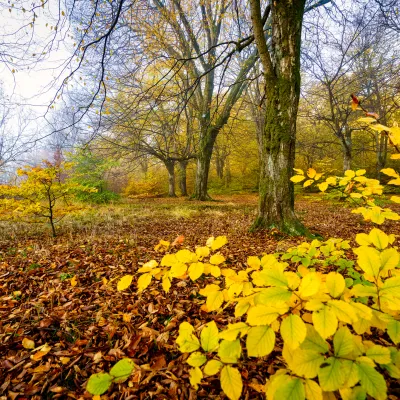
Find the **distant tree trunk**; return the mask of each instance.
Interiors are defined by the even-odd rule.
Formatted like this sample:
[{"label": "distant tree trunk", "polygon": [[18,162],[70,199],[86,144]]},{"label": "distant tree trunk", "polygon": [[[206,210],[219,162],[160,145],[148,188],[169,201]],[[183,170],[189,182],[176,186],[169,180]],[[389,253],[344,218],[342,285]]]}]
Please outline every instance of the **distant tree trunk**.
[{"label": "distant tree trunk", "polygon": [[175,162],[173,161],[167,161],[169,160],[165,161],[164,162],[168,172],[168,196],[171,197],[176,197],[175,186]]},{"label": "distant tree trunk", "polygon": [[343,157],[343,172],[344,172],[351,169],[352,157],[352,141],[351,132],[346,132],[344,136],[342,141]]},{"label": "distant tree trunk", "polygon": [[260,0],[250,0],[251,8],[252,23],[256,42],[264,70],[266,96],[264,129],[260,133],[259,141],[260,165],[259,202],[257,217],[251,229],[277,228],[282,231],[294,235],[304,235],[306,230],[296,216],[294,210],[294,187],[290,179],[293,174],[295,156],[296,122],[300,90],[300,51],[302,22],[305,4],[305,0],[280,0],[271,3],[272,35],[271,50],[268,49],[261,17]]},{"label": "distant tree trunk", "polygon": [[216,170],[218,178],[222,180],[224,176],[224,172],[225,162],[224,158],[218,155],[217,154],[216,161]]},{"label": "distant tree trunk", "polygon": [[209,200],[211,199],[207,192],[208,182],[208,177],[209,173],[212,154],[214,145],[218,132],[212,130],[211,132],[207,132],[201,140],[197,157],[197,165],[195,187],[195,191],[192,198],[203,201]]},{"label": "distant tree trunk", "polygon": [[184,161],[180,161],[179,164],[179,184],[181,196],[188,196],[187,189],[187,169],[188,161],[186,160]]}]

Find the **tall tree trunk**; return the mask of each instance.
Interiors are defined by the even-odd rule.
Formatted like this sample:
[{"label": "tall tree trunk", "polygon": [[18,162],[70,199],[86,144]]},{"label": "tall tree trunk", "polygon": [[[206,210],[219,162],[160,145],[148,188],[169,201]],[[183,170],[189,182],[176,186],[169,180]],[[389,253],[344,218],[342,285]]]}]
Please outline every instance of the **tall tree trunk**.
[{"label": "tall tree trunk", "polygon": [[176,197],[175,186],[175,162],[173,161],[164,161],[164,163],[167,169],[168,173],[168,196],[171,197]]},{"label": "tall tree trunk", "polygon": [[377,179],[380,180],[381,178],[381,171],[386,165],[387,157],[388,139],[387,135],[377,132],[377,144],[376,165],[376,171]]},{"label": "tall tree trunk", "polygon": [[179,164],[179,185],[181,196],[188,196],[187,189],[187,169],[188,161],[184,160],[186,161],[180,161]]},{"label": "tall tree trunk", "polygon": [[343,158],[343,172],[344,172],[351,169],[352,157],[352,141],[351,132],[345,132],[345,133],[342,140]]},{"label": "tall tree trunk", "polygon": [[195,187],[195,191],[192,197],[195,199],[203,201],[211,200],[210,196],[209,196],[207,191],[208,185],[208,177],[210,168],[212,153],[215,141],[219,130],[211,130],[204,134],[201,140],[197,157],[197,165]]},{"label": "tall tree trunk", "polygon": [[218,178],[222,180],[224,176],[224,167],[225,161],[224,163],[224,158],[220,156],[217,156],[216,159],[216,170]]},{"label": "tall tree trunk", "polygon": [[305,0],[281,0],[271,3],[272,35],[272,49],[268,49],[262,24],[259,0],[250,0],[254,34],[264,70],[266,86],[266,109],[264,130],[260,134],[259,141],[260,165],[259,200],[258,215],[251,229],[276,228],[282,231],[294,235],[303,235],[308,232],[297,218],[294,211],[294,188],[290,179],[293,173],[295,155],[296,123],[300,90],[300,61],[301,31]]}]

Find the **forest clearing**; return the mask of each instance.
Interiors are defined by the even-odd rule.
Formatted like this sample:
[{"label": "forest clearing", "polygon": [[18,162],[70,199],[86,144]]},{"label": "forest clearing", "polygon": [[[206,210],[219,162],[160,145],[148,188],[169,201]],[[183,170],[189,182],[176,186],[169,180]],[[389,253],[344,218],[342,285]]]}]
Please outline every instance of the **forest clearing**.
[{"label": "forest clearing", "polygon": [[[0,299],[0,350],[4,355],[0,371],[0,393],[16,398],[92,398],[84,388],[88,378],[98,371],[108,371],[118,360],[128,357],[134,361],[135,369],[125,383],[114,385],[112,393],[101,398],[143,398],[169,399],[220,398],[221,388],[215,376],[203,379],[197,392],[191,386],[189,380],[189,365],[184,363],[188,355],[179,352],[175,345],[180,323],[187,321],[197,328],[212,320],[222,327],[237,320],[232,315],[232,307],[210,313],[201,310],[206,298],[198,294],[199,289],[213,282],[214,277],[205,277],[192,282],[188,277],[173,283],[169,293],[164,293],[160,284],[137,294],[137,270],[148,261],[161,259],[163,255],[154,249],[161,238],[170,242],[181,236],[174,249],[178,250],[203,246],[210,236],[226,235],[228,243],[220,249],[226,266],[236,271],[244,270],[249,256],[282,253],[301,244],[303,239],[272,232],[249,233],[249,227],[256,212],[256,195],[238,195],[233,196],[216,196],[216,201],[203,203],[177,199],[143,199],[120,205],[107,205],[84,211],[82,215],[62,222],[59,236],[53,239],[47,227],[28,225],[25,229],[11,230],[9,225],[1,224],[0,257],[0,286],[3,292]],[[357,234],[371,229],[373,224],[363,221],[361,216],[353,214],[347,204],[325,200],[318,194],[301,196],[296,203],[296,210],[304,223],[327,239],[341,237],[354,245]],[[282,361],[273,355],[283,346],[278,340],[273,354],[262,358],[244,358],[239,362],[243,383],[243,399],[263,398],[264,377],[275,373]],[[118,280],[127,273],[135,276],[130,290],[119,292],[116,287]],[[397,380],[387,381],[390,398],[398,398],[400,391]],[[395,221],[386,221],[382,228],[399,235],[400,225]],[[345,251],[345,258],[354,259],[351,249]],[[380,336],[377,341],[385,346],[388,340]],[[289,270],[295,271],[298,263],[290,263]],[[334,267],[327,266],[320,271],[327,273]],[[376,331],[364,334],[367,340]],[[23,342],[32,343],[36,351]]]}]

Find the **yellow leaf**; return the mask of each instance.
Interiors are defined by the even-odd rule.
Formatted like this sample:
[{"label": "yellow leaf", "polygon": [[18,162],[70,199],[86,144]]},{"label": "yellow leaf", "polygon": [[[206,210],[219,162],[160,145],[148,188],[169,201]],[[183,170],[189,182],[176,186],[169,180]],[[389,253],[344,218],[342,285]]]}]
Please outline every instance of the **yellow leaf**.
[{"label": "yellow leaf", "polygon": [[321,192],[325,192],[327,190],[328,186],[328,182],[322,182],[324,183],[320,183],[318,186],[318,187]]},{"label": "yellow leaf", "polygon": [[250,308],[247,314],[247,323],[253,326],[264,325],[269,325],[279,317],[279,313],[277,312],[276,308],[261,304],[256,305]]},{"label": "yellow leaf", "polygon": [[249,256],[247,259],[247,263],[249,267],[255,270],[259,270],[261,265],[261,261],[260,261],[259,257],[253,256]]},{"label": "yellow leaf", "polygon": [[358,257],[358,264],[361,269],[365,272],[367,279],[371,277],[376,279],[378,277],[380,268],[380,259],[379,252],[375,249],[368,246],[362,246],[354,250],[354,253],[356,253]]},{"label": "yellow leaf", "polygon": [[190,366],[195,367],[199,367],[203,365],[207,360],[206,356],[203,353],[199,352],[193,352],[186,361]]},{"label": "yellow leaf", "polygon": [[212,360],[208,361],[204,368],[204,373],[207,375],[211,376],[217,374],[223,366],[223,365],[224,364],[217,360]]},{"label": "yellow leaf", "polygon": [[200,262],[196,262],[198,263],[193,263],[189,266],[188,273],[191,280],[194,281],[196,280],[203,274],[204,270],[204,264]]},{"label": "yellow leaf", "polygon": [[389,199],[392,201],[396,203],[400,203],[400,196],[393,196]]},{"label": "yellow leaf", "polygon": [[198,385],[201,381],[203,377],[203,374],[200,368],[198,368],[200,367],[190,368],[189,373],[190,379],[189,379],[191,384],[196,390],[198,389]]},{"label": "yellow leaf", "polygon": [[197,258],[195,254],[190,251],[186,249],[182,249],[184,250],[179,250],[175,255],[179,262],[184,263],[189,263],[195,261],[197,261]]},{"label": "yellow leaf", "polygon": [[240,398],[243,386],[240,372],[236,368],[226,365],[221,371],[220,380],[222,389],[226,396],[231,400],[239,400]]},{"label": "yellow leaf", "polygon": [[290,367],[295,374],[302,376],[306,378],[314,378],[317,376],[320,366],[324,361],[324,357],[316,351],[308,350],[303,350],[299,348],[293,352],[293,357]]},{"label": "yellow leaf", "polygon": [[299,293],[303,298],[305,297],[309,297],[315,295],[319,290],[321,281],[319,277],[315,272],[311,272],[302,279],[299,289]]},{"label": "yellow leaf", "polygon": [[390,158],[396,160],[400,159],[400,154],[392,154]]},{"label": "yellow leaf", "polygon": [[75,287],[77,284],[76,274],[73,278],[72,277],[70,281],[71,285],[71,286]]},{"label": "yellow leaf", "polygon": [[[133,277],[132,275],[125,275],[118,281],[117,286],[117,290],[120,291],[127,289],[131,284]],[[138,283],[144,275],[148,275],[150,274],[145,274],[140,277]],[[150,276],[150,281],[151,279],[151,274]],[[148,286],[147,284],[146,287]]]},{"label": "yellow leaf", "polygon": [[314,182],[314,180],[312,179],[308,179],[310,180],[305,181],[303,185],[304,188],[309,186],[313,184]]},{"label": "yellow leaf", "polygon": [[206,326],[202,329],[201,336],[201,345],[204,351],[208,352],[212,352],[213,351],[218,347],[219,339],[219,333],[218,328],[215,322],[216,321],[212,321],[205,325]]},{"label": "yellow leaf", "polygon": [[225,363],[237,363],[239,357],[240,357],[242,349],[239,339],[233,341],[223,340],[221,342],[218,351],[218,355],[222,362]]},{"label": "yellow leaf", "polygon": [[208,257],[210,253],[210,251],[208,247],[204,246],[205,247],[197,247],[196,250],[196,254],[200,260],[204,258],[204,257]]},{"label": "yellow leaf", "polygon": [[330,295],[334,298],[336,298],[340,296],[343,292],[346,286],[345,281],[345,280],[341,274],[336,272],[331,272],[327,275],[326,280],[326,285],[328,289]]},{"label": "yellow leaf", "polygon": [[328,184],[333,186],[336,185],[337,179],[335,176],[330,176],[332,177],[328,177],[326,180],[326,184],[327,182]]},{"label": "yellow leaf", "polygon": [[369,236],[370,240],[375,247],[379,250],[383,250],[384,249],[388,246],[389,242],[389,238],[388,237],[384,232],[379,229],[375,228],[374,228],[370,231]]},{"label": "yellow leaf", "polygon": [[289,345],[292,349],[296,349],[304,340],[306,337],[307,331],[306,326],[302,320],[298,315],[291,314],[291,315],[285,318],[281,323],[280,332],[285,344]]},{"label": "yellow leaf", "polygon": [[187,269],[187,265],[182,263],[180,263],[178,262],[172,266],[170,271],[169,274],[170,277],[175,277],[175,278],[183,276],[186,273]]},{"label": "yellow leaf", "polygon": [[312,179],[316,176],[316,172],[313,168],[309,168],[307,171],[307,174],[310,179]]},{"label": "yellow leaf", "polygon": [[274,348],[275,344],[275,332],[269,326],[263,325],[250,328],[247,334],[246,343],[246,347],[248,356],[253,357],[262,357],[267,355],[271,353]]},{"label": "yellow leaf", "polygon": [[352,178],[356,176],[355,171],[351,170],[346,170],[344,175],[348,178]]},{"label": "yellow leaf", "polygon": [[290,180],[295,183],[298,183],[304,180],[305,178],[305,176],[303,175],[296,175],[292,177],[291,176]]},{"label": "yellow leaf", "polygon": [[166,276],[164,276],[162,280],[162,285],[163,289],[167,294],[169,291],[171,286],[171,282],[169,278]]},{"label": "yellow leaf", "polygon": [[356,176],[361,176],[365,174],[366,172],[366,170],[365,169],[361,169],[356,171]]},{"label": "yellow leaf", "polygon": [[225,257],[220,254],[215,254],[209,258],[211,259],[209,260],[211,264],[216,265],[223,264],[221,263],[225,262]]},{"label": "yellow leaf", "polygon": [[381,172],[384,173],[386,175],[391,177],[398,178],[399,176],[398,174],[394,169],[390,168],[384,168],[386,169],[381,169],[380,173]]},{"label": "yellow leaf", "polygon": [[68,357],[60,357],[60,360],[63,365],[65,365],[69,363],[70,362],[70,358]]},{"label": "yellow leaf", "polygon": [[29,357],[32,357],[30,358],[36,361],[40,360],[41,358],[50,352],[51,348],[51,345],[50,347],[47,343],[41,347],[39,351]]},{"label": "yellow leaf", "polygon": [[218,310],[221,306],[223,304],[224,298],[223,293],[220,291],[216,292],[213,292],[207,295],[207,299],[206,303],[207,309],[209,312]]},{"label": "yellow leaf", "polygon": [[305,395],[307,400],[323,400],[323,395],[321,387],[314,381],[310,379],[306,379],[304,382],[305,391]]},{"label": "yellow leaf", "polygon": [[34,341],[26,338],[25,337],[22,341],[22,346],[26,349],[33,349],[35,348],[35,344]]},{"label": "yellow leaf", "polygon": [[147,288],[150,284],[152,279],[152,275],[149,273],[145,273],[140,276],[137,282],[138,290],[140,292]]},{"label": "yellow leaf", "polygon": [[303,175],[304,175],[304,174],[303,170],[295,168],[292,169],[298,174]]},{"label": "yellow leaf", "polygon": [[320,310],[313,312],[312,317],[313,323],[315,328],[322,338],[326,339],[327,338],[335,333],[338,325],[338,321],[336,316],[334,312],[327,306],[323,306]]},{"label": "yellow leaf", "polygon": [[227,243],[227,239],[226,236],[218,236],[218,237],[214,239],[211,245],[211,249],[214,251],[217,250],[222,247]]}]

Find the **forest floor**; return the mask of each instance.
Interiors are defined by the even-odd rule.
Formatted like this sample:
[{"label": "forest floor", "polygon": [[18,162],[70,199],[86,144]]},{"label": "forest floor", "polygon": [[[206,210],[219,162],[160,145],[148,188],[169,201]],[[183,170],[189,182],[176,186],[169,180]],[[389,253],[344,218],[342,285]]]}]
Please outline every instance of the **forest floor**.
[{"label": "forest floor", "polygon": [[[257,198],[251,195],[215,196],[218,201],[201,203],[179,199],[152,199],[134,200],[127,204],[95,207],[79,216],[62,220],[57,239],[50,238],[47,228],[1,223],[0,228],[0,399],[92,398],[85,390],[86,382],[92,373],[109,370],[122,357],[132,357],[137,367],[127,382],[112,387],[101,399],[170,399],[223,398],[218,378],[214,376],[203,379],[197,392],[190,387],[186,355],[179,352],[175,343],[180,322],[187,321],[197,327],[211,319],[223,327],[233,319],[228,311],[207,314],[200,309],[205,300],[196,295],[201,282],[175,280],[168,296],[159,288],[147,289],[140,295],[135,292],[136,275],[129,290],[117,292],[115,280],[126,274],[134,274],[140,265],[152,259],[159,260],[162,256],[153,249],[160,239],[172,241],[180,235],[185,236],[181,248],[203,246],[210,236],[227,235],[228,243],[221,250],[231,268],[242,269],[248,256],[284,251],[302,242],[305,238],[290,238],[275,232],[249,233],[248,229],[255,217]],[[356,233],[369,231],[372,227],[343,203],[332,203],[312,195],[296,200],[296,212],[305,225],[325,238],[338,237],[354,241]],[[244,383],[243,399],[265,398],[254,389],[279,367],[266,359],[244,359],[239,365]],[[385,232],[400,235],[400,223],[390,221],[381,226]],[[25,337],[35,342],[35,348],[47,344],[44,350],[25,349],[22,342]],[[394,399],[400,397],[397,385],[390,385],[389,392]],[[73,286],[70,279],[75,276],[77,284]]]}]

